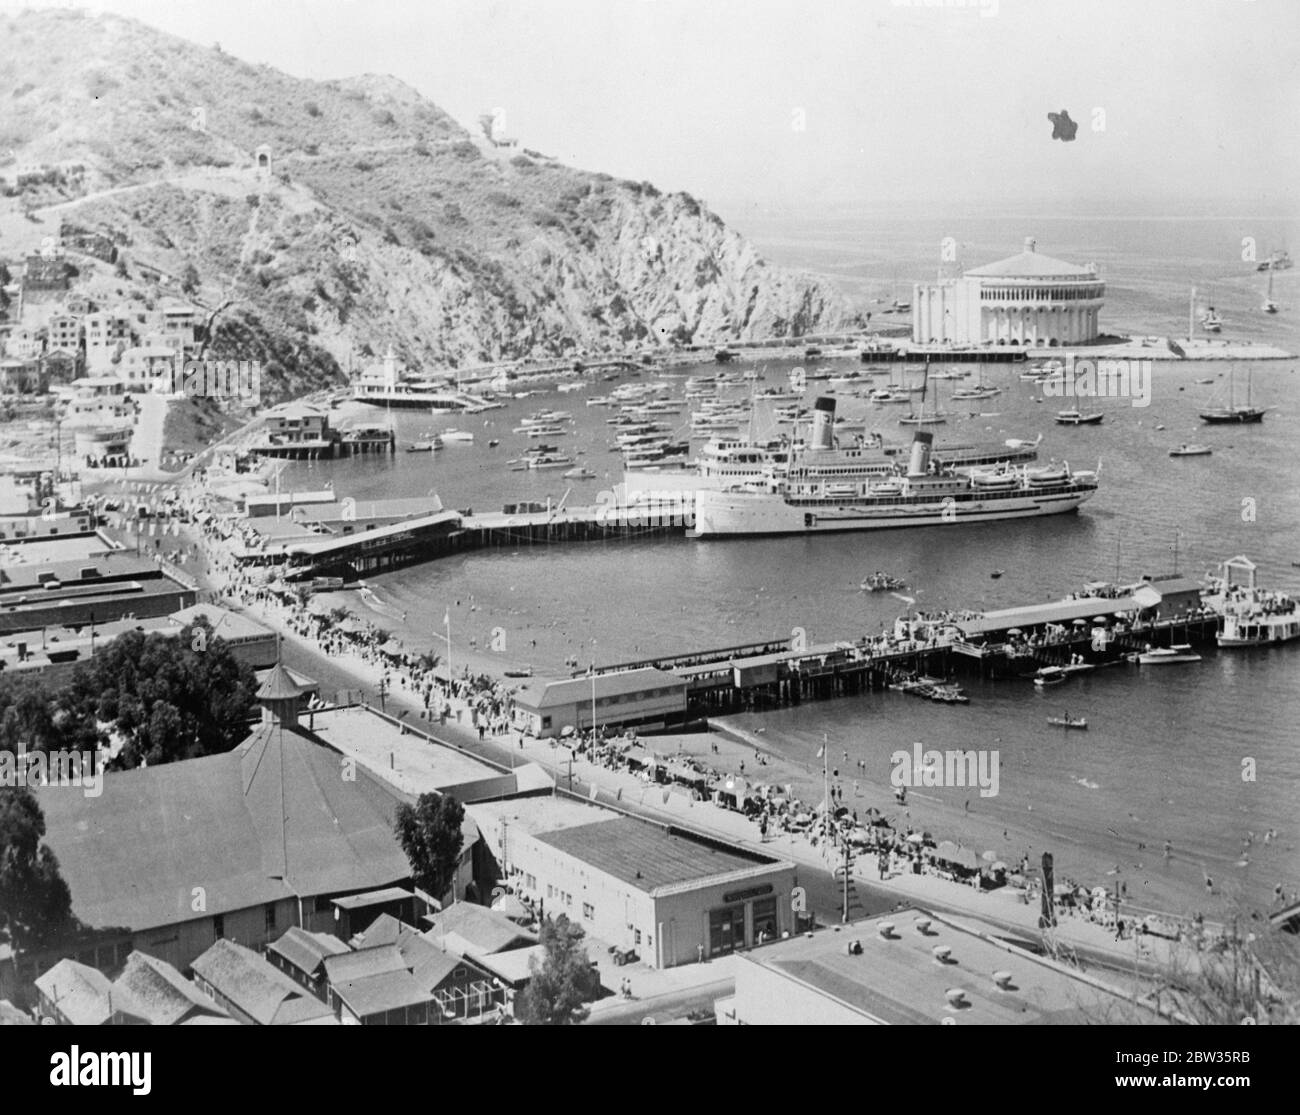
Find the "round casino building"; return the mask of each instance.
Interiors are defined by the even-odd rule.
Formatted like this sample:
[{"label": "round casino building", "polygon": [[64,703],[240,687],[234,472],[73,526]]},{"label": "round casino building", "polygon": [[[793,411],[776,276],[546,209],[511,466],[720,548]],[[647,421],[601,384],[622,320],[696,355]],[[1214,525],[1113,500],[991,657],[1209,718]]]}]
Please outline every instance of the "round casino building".
[{"label": "round casino building", "polygon": [[1099,336],[1098,316],[1105,289],[1094,264],[1076,265],[1037,253],[1035,240],[1027,237],[1022,253],[963,273],[961,277],[931,284],[914,284],[912,308],[912,340],[918,344],[996,345],[1038,347],[1089,343]]}]

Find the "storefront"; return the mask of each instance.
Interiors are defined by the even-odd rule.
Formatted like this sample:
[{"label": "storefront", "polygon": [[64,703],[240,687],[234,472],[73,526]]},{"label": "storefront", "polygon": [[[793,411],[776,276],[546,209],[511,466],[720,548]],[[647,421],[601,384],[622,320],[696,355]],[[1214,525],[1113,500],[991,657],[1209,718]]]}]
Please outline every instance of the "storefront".
[{"label": "storefront", "polygon": [[709,956],[722,955],[768,941],[777,936],[779,927],[777,899],[772,884],[763,884],[746,890],[727,893],[722,896],[724,905],[710,909],[708,915]]}]

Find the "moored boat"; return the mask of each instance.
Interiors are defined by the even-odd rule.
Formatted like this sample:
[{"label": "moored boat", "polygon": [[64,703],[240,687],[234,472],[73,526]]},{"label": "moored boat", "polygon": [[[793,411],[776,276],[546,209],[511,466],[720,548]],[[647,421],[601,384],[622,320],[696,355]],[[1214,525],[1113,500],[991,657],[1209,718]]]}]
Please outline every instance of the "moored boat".
[{"label": "moored boat", "polygon": [[1200,655],[1195,652],[1189,644],[1175,644],[1167,648],[1155,648],[1148,646],[1146,650],[1137,655],[1138,663],[1144,665],[1157,665],[1198,662],[1202,660]]}]

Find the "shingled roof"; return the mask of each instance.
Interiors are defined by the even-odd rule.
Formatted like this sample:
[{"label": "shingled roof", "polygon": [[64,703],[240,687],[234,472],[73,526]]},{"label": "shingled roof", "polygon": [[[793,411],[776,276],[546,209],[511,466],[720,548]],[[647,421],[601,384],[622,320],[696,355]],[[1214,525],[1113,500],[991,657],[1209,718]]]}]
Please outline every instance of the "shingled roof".
[{"label": "shingled roof", "polygon": [[36,789],[47,823],[47,838],[72,893],[74,915],[87,925],[144,930],[194,919],[193,887],[202,881],[207,917],[295,896],[306,897],[383,887],[407,880],[411,867],[392,833],[397,797],[360,766],[353,781],[340,777],[339,757],[301,726],[263,723],[239,746],[229,753],[105,775],[111,810],[97,799],[46,788]]}]

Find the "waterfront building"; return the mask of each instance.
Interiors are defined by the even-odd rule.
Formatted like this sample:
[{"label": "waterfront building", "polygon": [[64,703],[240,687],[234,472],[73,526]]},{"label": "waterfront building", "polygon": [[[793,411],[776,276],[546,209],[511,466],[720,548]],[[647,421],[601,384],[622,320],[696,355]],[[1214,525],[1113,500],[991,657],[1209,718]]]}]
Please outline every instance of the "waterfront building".
[{"label": "waterfront building", "polygon": [[527,734],[543,738],[557,736],[566,730],[585,731],[592,729],[594,716],[596,725],[609,727],[662,725],[680,722],[686,714],[686,682],[674,674],[651,667],[559,680],[535,679],[523,686],[515,696],[512,717],[514,725]]},{"label": "waterfront building", "polygon": [[1036,253],[1036,240],[1027,237],[1022,253],[964,272],[961,277],[930,284],[914,283],[912,303],[912,341],[917,344],[992,345],[1039,347],[1088,343],[1100,335],[1098,316],[1106,290],[1094,264],[1080,266]]},{"label": "waterfront building", "polygon": [[565,914],[594,938],[635,953],[650,967],[666,968],[751,947],[794,931],[791,896],[795,881],[794,864],[676,826],[661,825],[607,809],[559,797],[535,797],[467,806],[484,839],[483,856],[492,856],[492,870],[545,915]]}]

